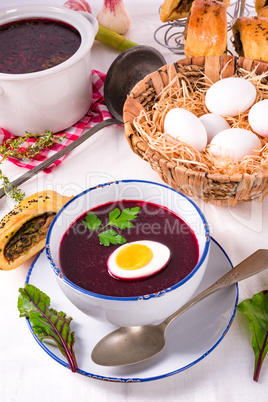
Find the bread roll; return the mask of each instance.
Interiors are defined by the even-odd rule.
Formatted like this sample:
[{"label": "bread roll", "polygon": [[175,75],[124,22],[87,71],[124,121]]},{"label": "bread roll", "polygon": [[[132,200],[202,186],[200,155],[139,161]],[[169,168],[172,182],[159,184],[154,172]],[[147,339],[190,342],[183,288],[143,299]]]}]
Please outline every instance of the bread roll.
[{"label": "bread roll", "polygon": [[160,10],[160,18],[162,22],[166,22],[175,20],[187,17],[189,14],[193,0],[165,0]]},{"label": "bread roll", "polygon": [[184,49],[186,57],[216,55],[221,55],[227,53],[227,7],[224,3],[213,0],[195,0],[192,5],[191,12],[189,19],[185,29],[185,45]]},{"label": "bread roll", "polygon": [[268,18],[268,6],[264,6],[266,7],[262,7],[258,12],[258,17],[264,18]]},{"label": "bread roll", "polygon": [[[184,18],[188,17],[190,12],[193,1],[194,0],[165,0],[160,10],[160,18],[162,22],[166,22]],[[230,0],[223,0],[222,2],[229,6],[230,2]]]},{"label": "bread roll", "polygon": [[259,10],[264,7],[268,5],[268,1],[266,0],[255,0],[255,9],[258,14],[258,12]]},{"label": "bread roll", "polygon": [[260,60],[268,61],[268,19],[260,17],[239,17],[235,22],[232,28],[234,38],[233,42],[235,49],[239,56]]},{"label": "bread roll", "polygon": [[41,250],[45,245],[46,236],[49,226],[55,215],[70,198],[63,196],[53,191],[43,191],[26,198],[22,201],[1,220],[0,225],[0,269],[5,270],[11,270],[21,265],[31,257]]}]

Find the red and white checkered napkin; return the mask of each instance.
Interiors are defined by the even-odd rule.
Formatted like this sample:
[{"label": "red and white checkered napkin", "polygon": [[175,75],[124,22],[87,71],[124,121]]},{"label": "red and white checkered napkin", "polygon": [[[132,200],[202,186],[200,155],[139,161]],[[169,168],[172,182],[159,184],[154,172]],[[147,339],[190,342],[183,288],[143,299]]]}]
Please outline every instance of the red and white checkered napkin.
[{"label": "red and white checkered napkin", "polygon": [[[104,101],[104,86],[105,74],[95,70],[92,71],[93,100],[90,109],[82,119],[71,127],[66,130],[56,134],[63,135],[64,133],[66,137],[59,143],[54,144],[50,149],[45,149],[36,157],[30,160],[19,160],[15,158],[8,158],[9,161],[20,167],[31,169],[37,165],[42,161],[48,158],[77,139],[82,135],[84,129],[93,127],[95,124],[112,117],[107,108]],[[4,143],[8,138],[17,138],[6,130],[0,127],[0,135],[1,143]],[[44,170],[44,172],[49,173],[58,165],[59,165],[66,156],[66,155],[54,163]],[[30,138],[26,141],[33,144],[34,138]]]}]

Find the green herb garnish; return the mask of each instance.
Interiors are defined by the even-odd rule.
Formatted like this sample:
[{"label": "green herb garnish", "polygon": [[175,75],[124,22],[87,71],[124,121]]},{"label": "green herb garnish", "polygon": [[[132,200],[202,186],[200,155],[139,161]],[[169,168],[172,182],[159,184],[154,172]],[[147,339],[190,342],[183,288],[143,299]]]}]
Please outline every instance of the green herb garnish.
[{"label": "green herb garnish", "polygon": [[18,186],[12,186],[7,176],[4,175],[0,169],[0,179],[2,179],[2,184],[5,194],[9,196],[13,199],[14,199],[16,203],[21,202],[25,195],[21,190],[16,187]]},{"label": "green herb garnish", "polygon": [[85,219],[87,220],[81,222],[90,230],[98,232],[99,239],[101,244],[105,246],[109,246],[111,244],[121,244],[126,243],[127,240],[116,232],[115,230],[111,229],[104,230],[106,227],[111,226],[116,227],[120,229],[125,229],[130,228],[134,225],[131,221],[137,218],[137,214],[139,213],[140,207],[135,207],[131,208],[126,208],[121,212],[119,208],[116,208],[109,213],[109,222],[101,227],[102,221],[91,211],[88,212]]},{"label": "green herb garnish", "polygon": [[[56,143],[62,140],[66,136],[59,136],[55,137],[53,133],[54,132],[46,131],[44,135],[40,136],[36,134],[34,135],[27,132],[25,136],[6,140],[0,147],[0,154],[2,157],[0,164],[4,161],[11,157],[19,159],[30,159],[40,154],[43,149],[52,147]],[[6,195],[12,197],[16,202],[20,202],[24,198],[25,194],[21,190],[16,187],[12,186],[7,176],[4,175],[0,169],[0,179],[2,179],[4,191]],[[27,142],[26,140],[31,138],[36,140],[32,143]]]},{"label": "green herb garnish", "polygon": [[250,322],[249,327],[253,334],[252,339],[252,346],[254,351],[255,357],[255,362],[253,379],[257,382],[259,378],[261,368],[265,357],[268,351],[268,289],[254,295],[251,299],[247,299],[240,303],[237,307],[238,311],[242,312],[249,318]]},{"label": "green herb garnish", "polygon": [[[19,159],[31,158],[38,155],[43,149],[52,147],[55,143],[62,140],[65,136],[55,137],[52,131],[46,131],[44,135],[41,136],[36,134],[32,134],[27,132],[25,136],[14,138],[16,139],[9,139],[4,142],[0,147],[0,153],[2,156],[2,161],[10,157],[13,157]],[[31,138],[35,140],[33,143],[26,142],[26,140]]]},{"label": "green herb garnish", "polygon": [[34,286],[26,283],[24,288],[19,289],[20,294],[18,300],[18,308],[20,312],[20,317],[25,317],[29,319],[32,325],[33,332],[41,342],[45,339],[49,339],[54,341],[61,352],[67,360],[73,373],[77,371],[77,364],[73,348],[75,340],[74,332],[70,332],[70,323],[73,319],[71,317],[67,318],[65,313],[61,312],[58,312],[50,307],[50,298],[44,293]]}]

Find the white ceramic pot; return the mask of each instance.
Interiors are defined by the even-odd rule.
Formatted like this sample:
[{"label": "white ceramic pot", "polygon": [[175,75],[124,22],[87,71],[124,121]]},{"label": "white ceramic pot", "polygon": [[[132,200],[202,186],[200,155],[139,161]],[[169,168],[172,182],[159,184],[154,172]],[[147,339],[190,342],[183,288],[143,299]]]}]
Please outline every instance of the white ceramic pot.
[{"label": "white ceramic pot", "polygon": [[[86,314],[101,321],[107,322],[120,326],[142,325],[152,323],[163,319],[174,312],[190,299],[199,286],[205,272],[208,260],[210,245],[210,238],[208,224],[200,209],[188,198],[182,194],[164,185],[145,181],[124,180],[97,186],[87,190],[71,199],[59,212],[54,219],[48,231],[46,243],[46,251],[49,262],[55,277],[60,287],[68,299],[78,308]],[[128,200],[142,200],[155,203],[164,206],[178,215],[191,227],[197,238],[199,249],[199,258],[197,264],[187,277],[169,288],[156,293],[131,297],[115,297],[98,294],[88,291],[74,284],[63,275],[60,269],[59,256],[59,251],[61,240],[65,232],[76,218],[95,206],[102,205],[109,201]]]},{"label": "white ceramic pot", "polygon": [[90,13],[82,13],[65,8],[42,5],[32,5],[28,6],[16,6],[0,11],[0,25],[18,20],[39,17],[65,22],[77,29],[81,37],[81,45],[74,55],[62,63],[54,67],[33,73],[19,74],[10,74],[0,73],[0,126],[15,135],[24,136],[26,132],[42,134],[47,130],[57,132],[67,128],[81,119],[89,109],[92,101],[91,58],[91,50],[98,27],[97,21]]}]

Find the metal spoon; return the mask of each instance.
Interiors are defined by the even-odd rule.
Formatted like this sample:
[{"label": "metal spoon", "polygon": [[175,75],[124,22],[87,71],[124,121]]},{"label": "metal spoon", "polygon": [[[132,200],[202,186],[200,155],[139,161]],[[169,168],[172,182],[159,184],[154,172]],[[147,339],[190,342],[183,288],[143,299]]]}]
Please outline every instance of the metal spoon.
[{"label": "metal spoon", "polygon": [[[135,85],[148,74],[156,70],[166,64],[164,57],[155,48],[148,46],[136,46],[121,53],[114,61],[111,65],[107,73],[104,85],[104,94],[105,102],[110,112],[115,118],[105,120],[97,124],[92,128],[87,131],[75,141],[59,151],[52,156],[10,183],[10,187],[18,186],[25,182],[35,175],[78,146],[104,127],[115,124],[123,124],[123,106],[128,94]],[[0,199],[6,195],[4,188],[0,188]]]},{"label": "metal spoon", "polygon": [[150,325],[127,327],[122,327],[114,331],[103,338],[98,343],[94,348],[91,355],[93,361],[99,365],[108,366],[119,366],[128,365],[144,361],[159,353],[163,348],[165,344],[165,335],[167,327],[178,317],[197,303],[218,290],[224,288],[258,273],[268,267],[268,250],[260,249],[239,264],[227,273],[205,290],[195,297],[174,313],[158,325]]}]

